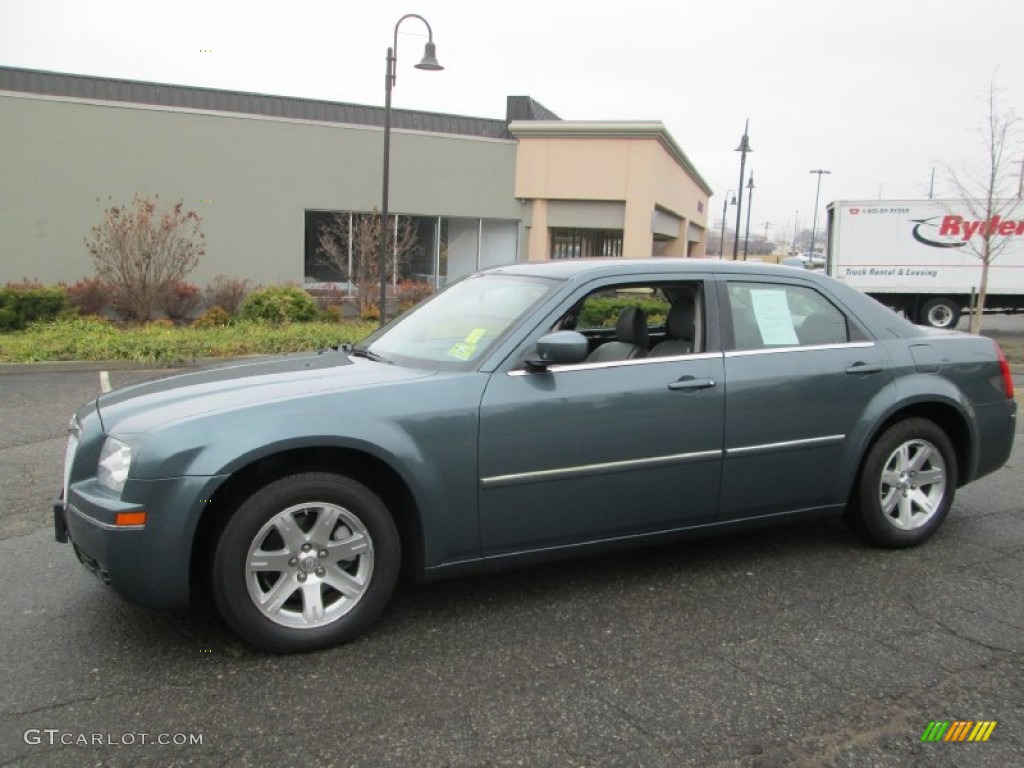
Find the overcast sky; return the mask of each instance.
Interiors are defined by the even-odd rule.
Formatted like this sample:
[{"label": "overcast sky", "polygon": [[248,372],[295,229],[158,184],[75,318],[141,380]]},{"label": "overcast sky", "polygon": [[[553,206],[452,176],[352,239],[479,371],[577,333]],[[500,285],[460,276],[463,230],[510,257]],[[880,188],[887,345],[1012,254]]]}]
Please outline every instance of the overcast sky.
[{"label": "overcast sky", "polygon": [[418,12],[430,22],[443,72],[416,71],[426,30],[413,18],[401,25],[394,107],[503,118],[506,95],[530,95],[566,120],[661,120],[714,191],[708,225],[718,228],[725,193],[739,182],[738,144],[746,117],[750,119],[748,167],[756,177],[750,231],[791,238],[797,210],[801,227],[809,226],[817,178],[808,170],[824,167],[819,216],[831,199],[926,198],[932,169],[936,168],[935,197],[952,192],[943,164],[959,167],[978,155],[987,86],[994,73],[1006,108],[1024,113],[1024,5],[1020,0],[861,0],[852,3],[827,0],[714,0],[540,1],[400,0],[251,2],[184,0],[162,3],[119,0],[0,0],[0,65],[382,105],[385,52],[400,16]]}]

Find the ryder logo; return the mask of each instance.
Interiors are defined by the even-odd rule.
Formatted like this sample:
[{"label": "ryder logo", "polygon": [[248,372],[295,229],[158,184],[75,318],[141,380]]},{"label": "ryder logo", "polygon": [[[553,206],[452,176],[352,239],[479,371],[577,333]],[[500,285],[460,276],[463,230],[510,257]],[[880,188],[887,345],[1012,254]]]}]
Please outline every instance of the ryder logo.
[{"label": "ryder logo", "polygon": [[[1000,236],[1005,237],[1024,235],[1024,220],[1003,219],[998,214],[987,220],[970,220],[958,215],[946,215],[944,216],[910,220],[916,225],[913,229],[912,235],[916,241],[928,246],[938,248],[955,248],[964,247],[972,237]],[[940,223],[934,223],[940,219]]]}]

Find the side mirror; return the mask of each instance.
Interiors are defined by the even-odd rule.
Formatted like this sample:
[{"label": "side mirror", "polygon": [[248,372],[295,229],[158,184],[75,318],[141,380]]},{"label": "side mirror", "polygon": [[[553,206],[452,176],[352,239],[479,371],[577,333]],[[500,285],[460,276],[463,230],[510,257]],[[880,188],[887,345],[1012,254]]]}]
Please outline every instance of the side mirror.
[{"label": "side mirror", "polygon": [[587,338],[582,334],[575,331],[559,331],[543,336],[537,343],[536,355],[526,360],[526,365],[532,370],[538,371],[545,370],[551,365],[580,363],[585,360],[589,352],[589,344]]}]

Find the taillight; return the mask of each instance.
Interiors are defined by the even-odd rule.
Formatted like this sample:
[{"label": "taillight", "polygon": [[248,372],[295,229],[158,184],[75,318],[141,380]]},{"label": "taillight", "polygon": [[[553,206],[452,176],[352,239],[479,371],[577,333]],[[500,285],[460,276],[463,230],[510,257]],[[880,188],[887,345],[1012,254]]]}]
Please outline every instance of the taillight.
[{"label": "taillight", "polygon": [[1006,357],[998,343],[993,342],[996,348],[1002,376],[1006,396],[1009,400],[1014,398],[1014,385],[1009,365]]}]

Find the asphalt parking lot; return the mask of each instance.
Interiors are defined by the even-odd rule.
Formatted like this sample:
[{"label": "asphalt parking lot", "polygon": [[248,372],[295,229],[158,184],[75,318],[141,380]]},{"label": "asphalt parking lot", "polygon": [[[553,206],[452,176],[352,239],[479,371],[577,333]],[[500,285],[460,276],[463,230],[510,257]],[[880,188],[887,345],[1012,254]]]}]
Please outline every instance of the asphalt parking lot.
[{"label": "asphalt parking lot", "polygon": [[[209,615],[160,615],[127,605],[96,582],[52,536],[48,503],[60,480],[66,422],[73,408],[99,391],[97,371],[0,376],[0,549],[5,579],[0,645],[0,765],[160,765],[515,766],[1006,766],[1024,763],[1024,432],[1019,424],[1013,457],[1005,469],[961,491],[947,524],[925,547],[903,552],[872,550],[834,521],[720,538],[421,586],[404,584],[377,627],[351,645],[306,656],[274,657],[252,651]],[[998,721],[987,743],[921,743],[922,731],[934,720]],[[113,371],[115,387],[167,372]]]}]

